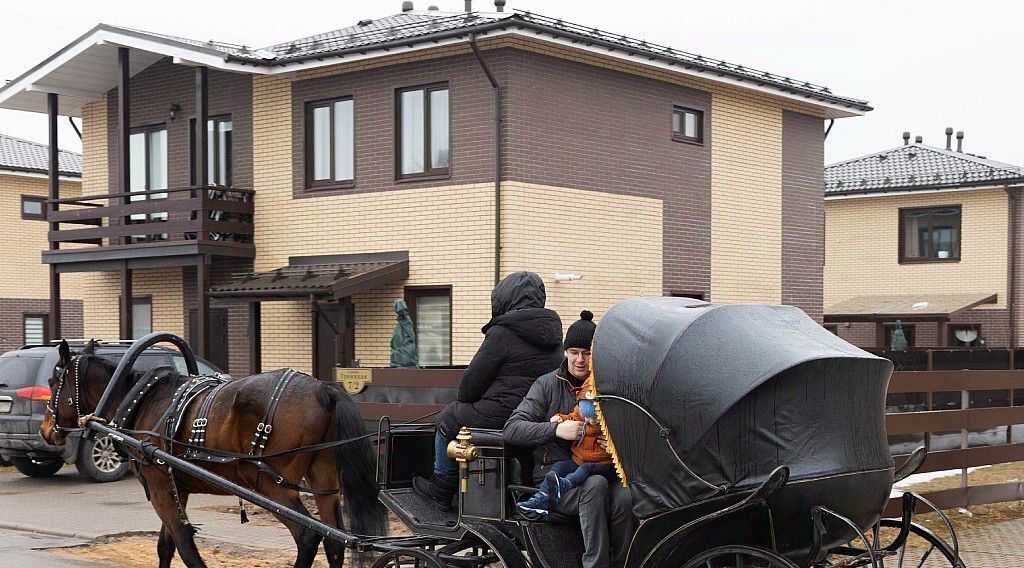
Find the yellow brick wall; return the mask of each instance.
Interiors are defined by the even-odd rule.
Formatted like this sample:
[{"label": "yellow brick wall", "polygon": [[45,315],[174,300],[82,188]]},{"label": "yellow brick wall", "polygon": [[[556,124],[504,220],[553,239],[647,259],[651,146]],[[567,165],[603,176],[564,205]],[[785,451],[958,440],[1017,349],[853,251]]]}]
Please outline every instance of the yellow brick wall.
[{"label": "yellow brick wall", "polygon": [[[253,85],[254,137],[254,182],[256,193],[255,270],[271,269],[288,264],[288,256],[356,253],[409,250],[410,275],[405,285],[452,285],[453,321],[466,323],[452,330],[453,364],[467,363],[480,343],[479,329],[489,318],[489,294],[493,279],[493,185],[487,184],[424,188],[377,193],[298,199],[292,197],[291,125],[290,121],[291,91],[288,78],[256,77]],[[300,303],[268,303],[262,305],[262,367],[293,366],[306,371],[311,367],[312,325],[308,307]],[[356,356],[363,365],[388,365],[390,349],[389,344],[394,318],[390,303],[403,295],[400,285],[353,297],[356,310]]]},{"label": "yellow brick wall", "polygon": [[762,96],[731,91],[713,92],[711,116],[712,179],[711,242],[711,300],[717,302],[781,302],[782,158],[782,108]]},{"label": "yellow brick wall", "polygon": [[[91,272],[70,275],[77,280],[84,300],[84,331],[86,337],[110,340],[119,339],[119,308],[118,303],[121,287],[120,272]],[[165,331],[185,336],[183,303],[182,268],[168,268],[137,270],[133,271],[133,296],[152,295],[153,331]]]},{"label": "yellow brick wall", "polygon": [[[630,297],[662,294],[662,205],[661,200],[515,182],[504,182],[502,188],[502,273],[523,270],[538,272],[545,282],[549,307],[559,313],[566,327],[578,318],[581,308],[593,311],[598,319],[612,304]],[[555,283],[555,272],[583,274],[582,281]]]},{"label": "yellow brick wall", "polygon": [[[998,293],[998,304],[982,306],[978,308],[1006,308],[1008,237],[1008,197],[1002,189],[993,189],[835,200],[827,200],[825,204],[826,226],[826,255],[824,277],[824,301],[825,307],[858,295],[916,293]],[[961,261],[952,263],[898,264],[898,209],[906,207],[953,205],[962,205],[961,234]]]},{"label": "yellow brick wall", "polygon": [[107,110],[106,95],[100,99],[86,103],[82,109],[83,182],[82,189],[85,195],[99,195],[109,193],[108,172],[108,153]]},{"label": "yellow brick wall", "polygon": [[[0,297],[10,298],[39,299],[49,298],[49,268],[41,262],[41,252],[49,247],[47,235],[48,225],[44,220],[26,220],[21,218],[21,195],[48,197],[48,179],[0,173],[0,224],[0,247],[6,268],[0,272]],[[63,194],[74,195],[80,191],[80,182],[62,181],[59,186]],[[75,299],[75,295],[63,294],[65,299]]]}]

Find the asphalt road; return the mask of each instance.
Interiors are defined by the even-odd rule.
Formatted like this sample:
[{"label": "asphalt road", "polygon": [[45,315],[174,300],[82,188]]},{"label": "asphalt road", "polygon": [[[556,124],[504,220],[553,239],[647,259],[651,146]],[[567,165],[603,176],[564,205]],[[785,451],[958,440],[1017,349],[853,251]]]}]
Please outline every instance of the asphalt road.
[{"label": "asphalt road", "polygon": [[77,561],[68,557],[55,555],[44,550],[50,548],[72,546],[84,543],[84,540],[68,538],[46,536],[12,530],[0,529],[0,567],[7,568],[22,568],[26,567],[39,568],[108,568],[114,565]]}]

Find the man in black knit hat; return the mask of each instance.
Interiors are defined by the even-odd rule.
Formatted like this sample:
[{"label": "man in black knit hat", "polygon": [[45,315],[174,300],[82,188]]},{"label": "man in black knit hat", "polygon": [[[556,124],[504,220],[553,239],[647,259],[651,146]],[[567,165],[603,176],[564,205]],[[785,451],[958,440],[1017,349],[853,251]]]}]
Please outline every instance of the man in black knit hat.
[{"label": "man in black knit hat", "polygon": [[[552,415],[570,413],[577,403],[576,394],[590,373],[591,346],[596,326],[591,312],[584,310],[579,320],[570,325],[563,343],[565,358],[559,368],[539,378],[505,424],[503,434],[506,441],[512,445],[534,447],[534,483],[539,485],[554,463],[571,458],[571,444],[583,435],[585,423],[571,420],[554,423],[550,421]],[[584,544],[583,567],[588,568],[603,568],[623,565],[629,541],[635,529],[635,520],[632,513],[629,490],[618,484],[611,484],[603,476],[591,476],[580,486],[563,493],[560,500],[549,508],[552,512],[579,517]]]}]

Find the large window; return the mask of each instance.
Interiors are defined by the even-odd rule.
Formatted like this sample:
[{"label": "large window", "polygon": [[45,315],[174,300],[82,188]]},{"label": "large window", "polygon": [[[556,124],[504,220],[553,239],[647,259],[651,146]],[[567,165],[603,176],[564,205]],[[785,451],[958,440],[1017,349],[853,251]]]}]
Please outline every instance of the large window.
[{"label": "large window", "polygon": [[673,106],[672,117],[672,134],[673,140],[686,142],[699,143],[703,143],[703,111],[677,106]]},{"label": "large window", "polygon": [[308,103],[306,107],[305,155],[306,161],[306,184],[308,188],[318,189],[353,185],[355,176],[354,117],[354,103],[351,97]]},{"label": "large window", "polygon": [[[167,193],[146,193],[157,190],[168,189],[168,166],[167,129],[162,125],[136,129],[130,136],[130,192],[137,195],[130,195],[131,202],[150,200],[166,199]],[[168,217],[166,211],[147,214],[135,214],[130,216],[131,223],[145,223],[155,221],[167,221]],[[138,235],[129,237],[129,242],[136,242],[144,240],[166,240],[166,233],[157,235]]]},{"label": "large window", "polygon": [[407,287],[405,291],[406,299],[415,328],[419,360],[419,365],[425,367],[451,365],[451,287]]},{"label": "large window", "polygon": [[32,344],[39,345],[44,344],[47,338],[47,322],[48,316],[41,314],[27,314],[23,316],[24,344]]},{"label": "large window", "polygon": [[[233,124],[230,116],[220,116],[208,119],[207,126],[207,174],[206,185],[228,187],[232,187],[232,166],[233,162],[232,153]],[[195,130],[196,119],[190,119],[190,128],[190,181],[192,185],[196,185],[194,161],[196,145]]]},{"label": "large window", "polygon": [[450,166],[449,145],[449,93],[447,84],[434,85],[400,90],[397,95],[397,131],[396,149],[399,178],[448,175]]},{"label": "large window", "polygon": [[899,262],[929,262],[958,261],[960,257],[960,242],[961,206],[956,206],[904,209],[899,210]]}]

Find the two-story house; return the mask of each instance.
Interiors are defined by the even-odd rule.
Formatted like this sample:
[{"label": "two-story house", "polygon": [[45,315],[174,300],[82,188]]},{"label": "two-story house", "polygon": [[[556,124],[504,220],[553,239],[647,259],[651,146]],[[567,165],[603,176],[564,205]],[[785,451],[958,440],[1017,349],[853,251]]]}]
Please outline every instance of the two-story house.
[{"label": "two-story house", "polygon": [[[49,280],[48,268],[39,261],[39,250],[48,245],[45,201],[48,196],[49,147],[45,145],[6,135],[0,133],[0,246],[5,265],[0,274],[0,353],[27,344],[39,344],[51,339]],[[58,184],[67,196],[80,195],[82,158],[78,153],[62,150],[58,154]],[[60,300],[64,323],[63,333],[69,337],[80,337],[82,333],[82,302],[72,290],[67,289]]]},{"label": "two-story house", "polygon": [[892,328],[899,319],[911,347],[1018,347],[1021,335],[1019,264],[1017,258],[1022,250],[1021,193],[1024,188],[1024,169],[963,151],[963,133],[958,131],[955,151],[952,128],[947,128],[945,148],[926,145],[920,136],[910,143],[910,133],[903,134],[903,145],[826,167],[825,186],[826,246],[824,323],[841,336],[858,345],[883,348],[890,345]]},{"label": "two-story house", "polygon": [[[481,342],[480,328],[490,317],[489,291],[499,277],[516,270],[536,270],[547,282],[548,304],[570,323],[584,307],[599,314],[616,300],[639,295],[678,294],[723,301],[793,303],[819,319],[822,312],[824,122],[870,111],[866,102],[836,95],[825,87],[527,12],[505,12],[502,0],[493,12],[418,10],[405,1],[401,13],[258,50],[100,25],[0,90],[0,107],[83,117],[84,197],[60,200],[50,220],[60,223],[43,258],[61,279],[85,290],[85,335],[105,337],[132,334],[134,305],[149,306],[152,328],[188,334],[198,350],[236,374],[288,365],[329,377],[335,364],[388,365],[394,299],[407,300],[416,325],[422,366],[465,365]],[[103,226],[68,225],[89,220]]]}]

